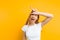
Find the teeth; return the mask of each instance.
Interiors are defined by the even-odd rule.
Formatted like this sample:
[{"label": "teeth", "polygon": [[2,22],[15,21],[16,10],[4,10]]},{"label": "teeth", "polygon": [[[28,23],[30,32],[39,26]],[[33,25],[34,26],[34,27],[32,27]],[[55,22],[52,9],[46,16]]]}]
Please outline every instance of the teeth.
[{"label": "teeth", "polygon": [[30,19],[33,20],[35,19]]}]

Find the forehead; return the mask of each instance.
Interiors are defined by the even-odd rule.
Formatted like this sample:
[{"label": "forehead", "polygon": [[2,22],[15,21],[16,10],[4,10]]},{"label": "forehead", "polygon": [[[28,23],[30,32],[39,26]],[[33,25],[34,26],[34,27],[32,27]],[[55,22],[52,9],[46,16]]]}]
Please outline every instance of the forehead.
[{"label": "forehead", "polygon": [[38,15],[36,14],[32,14],[29,16],[34,16],[38,17]]}]

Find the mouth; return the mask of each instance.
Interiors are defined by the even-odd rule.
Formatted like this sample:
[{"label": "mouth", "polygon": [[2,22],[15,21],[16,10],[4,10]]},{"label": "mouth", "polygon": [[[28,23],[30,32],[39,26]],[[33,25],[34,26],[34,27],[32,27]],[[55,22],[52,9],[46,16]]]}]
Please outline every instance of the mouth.
[{"label": "mouth", "polygon": [[32,18],[31,18],[31,20],[36,20]]}]

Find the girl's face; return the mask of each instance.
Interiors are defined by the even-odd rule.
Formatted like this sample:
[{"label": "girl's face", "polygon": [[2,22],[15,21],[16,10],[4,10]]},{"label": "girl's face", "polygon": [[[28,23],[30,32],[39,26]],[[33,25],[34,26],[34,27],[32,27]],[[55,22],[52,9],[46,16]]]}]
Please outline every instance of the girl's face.
[{"label": "girl's face", "polygon": [[35,22],[38,18],[38,17],[37,13],[36,15],[34,11],[33,13],[31,13],[29,18],[29,22],[32,23],[32,22],[35,23]]}]

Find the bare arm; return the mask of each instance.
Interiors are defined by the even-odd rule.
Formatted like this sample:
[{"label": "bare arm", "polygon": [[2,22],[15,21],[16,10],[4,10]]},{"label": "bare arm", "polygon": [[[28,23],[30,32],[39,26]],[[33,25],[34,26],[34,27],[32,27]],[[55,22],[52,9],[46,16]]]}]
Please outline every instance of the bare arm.
[{"label": "bare arm", "polygon": [[53,15],[45,12],[38,12],[37,9],[31,9],[37,13],[32,13],[35,14],[41,15],[46,17],[47,18],[42,21],[42,26],[49,22],[53,17]]},{"label": "bare arm", "polygon": [[26,35],[24,31],[23,34],[23,40],[26,40]]},{"label": "bare arm", "polygon": [[49,22],[53,17],[53,15],[48,13],[43,12],[39,12],[39,14],[46,17],[42,22],[42,26]]}]

